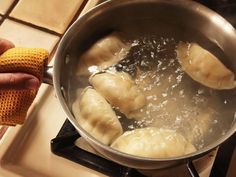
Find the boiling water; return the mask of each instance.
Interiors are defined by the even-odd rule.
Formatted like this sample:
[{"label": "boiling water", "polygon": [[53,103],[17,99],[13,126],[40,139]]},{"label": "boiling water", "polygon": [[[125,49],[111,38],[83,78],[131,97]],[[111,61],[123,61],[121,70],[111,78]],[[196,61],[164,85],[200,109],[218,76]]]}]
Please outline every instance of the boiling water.
[{"label": "boiling water", "polygon": [[[235,102],[230,99],[231,91],[219,91],[208,88],[192,80],[181,68],[176,57],[176,53],[175,51],[177,43],[173,38],[158,38],[154,36],[145,36],[129,41],[132,46],[127,56],[117,64],[107,69],[109,69],[128,72],[146,97],[147,101],[147,105],[138,111],[138,120],[131,120],[127,118],[117,110],[115,110],[124,129],[125,130],[132,130],[136,128],[154,126],[160,128],[166,128],[178,131],[179,132],[199,149],[215,140],[215,138],[223,135],[232,122],[232,118],[235,114],[234,106]],[[85,84],[84,87],[88,85],[89,84]],[[87,80],[88,78],[82,78]]]}]

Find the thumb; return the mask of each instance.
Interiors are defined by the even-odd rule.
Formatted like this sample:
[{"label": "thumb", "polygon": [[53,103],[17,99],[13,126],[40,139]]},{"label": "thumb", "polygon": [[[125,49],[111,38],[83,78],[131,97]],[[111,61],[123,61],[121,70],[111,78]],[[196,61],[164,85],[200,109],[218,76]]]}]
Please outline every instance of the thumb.
[{"label": "thumb", "polygon": [[40,87],[40,82],[37,77],[34,76],[29,74],[23,73],[0,73],[0,89],[38,89],[39,85]]},{"label": "thumb", "polygon": [[11,48],[15,47],[13,43],[5,39],[0,38],[0,54],[4,53],[6,51]]}]

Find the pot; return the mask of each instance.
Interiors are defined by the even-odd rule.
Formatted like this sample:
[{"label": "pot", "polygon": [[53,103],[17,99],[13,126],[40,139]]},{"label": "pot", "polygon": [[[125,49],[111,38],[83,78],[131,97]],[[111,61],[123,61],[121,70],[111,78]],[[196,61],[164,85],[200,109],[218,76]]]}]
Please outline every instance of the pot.
[{"label": "pot", "polygon": [[229,120],[231,125],[227,130],[224,135],[220,135],[211,143],[205,147],[193,153],[179,157],[167,158],[145,158],[128,155],[113,149],[101,143],[95,139],[78,124],[71,111],[71,105],[68,94],[70,91],[70,87],[68,81],[72,75],[80,56],[86,49],[91,44],[106,33],[115,30],[124,31],[130,35],[146,33],[154,33],[163,36],[170,36],[178,40],[191,40],[203,45],[207,45],[214,42],[223,52],[226,57],[223,62],[236,74],[236,61],[235,57],[236,45],[236,33],[233,27],[227,21],[217,14],[209,9],[195,2],[186,0],[173,0],[169,1],[163,0],[112,0],[103,3],[92,9],[83,16],[75,21],[67,31],[60,42],[56,52],[56,58],[53,67],[45,70],[45,80],[50,83],[52,78],[57,97],[70,122],[71,122],[80,134],[94,149],[107,158],[120,164],[130,167],[144,170],[163,169],[185,163],[201,157],[216,148],[233,134],[235,133],[236,127],[235,121],[233,117]]}]

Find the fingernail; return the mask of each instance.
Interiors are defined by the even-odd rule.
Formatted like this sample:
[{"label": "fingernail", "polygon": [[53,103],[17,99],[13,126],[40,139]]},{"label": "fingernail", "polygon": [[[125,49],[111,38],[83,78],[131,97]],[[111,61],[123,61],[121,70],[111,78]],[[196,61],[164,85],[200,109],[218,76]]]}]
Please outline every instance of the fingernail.
[{"label": "fingernail", "polygon": [[25,88],[28,89],[38,89],[38,88],[40,85],[39,80],[34,78],[30,79],[25,82]]}]

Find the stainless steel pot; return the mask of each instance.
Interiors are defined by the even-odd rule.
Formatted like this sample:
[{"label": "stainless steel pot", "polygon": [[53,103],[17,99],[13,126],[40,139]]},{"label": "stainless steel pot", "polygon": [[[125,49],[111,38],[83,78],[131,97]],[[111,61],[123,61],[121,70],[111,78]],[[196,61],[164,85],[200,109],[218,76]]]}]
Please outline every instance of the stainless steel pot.
[{"label": "stainless steel pot", "polygon": [[[72,113],[68,98],[68,93],[70,89],[68,85],[68,78],[71,77],[71,71],[75,70],[75,66],[79,59],[79,55],[92,43],[101,36],[106,33],[113,30],[121,30],[131,34],[154,33],[163,36],[170,36],[176,39],[195,41],[203,45],[208,45],[208,43],[213,43],[220,47],[224,53],[226,57],[223,62],[236,74],[236,60],[235,56],[236,46],[236,33],[233,27],[225,20],[216,13],[197,3],[192,1],[186,0],[115,0],[109,1],[97,6],[73,23],[63,37],[56,52],[56,59],[53,68],[53,83],[58,98],[68,118],[81,135],[90,145],[100,153],[111,160],[129,167],[146,170],[157,169],[162,169],[184,163],[200,157],[204,155],[218,146],[226,140],[235,132],[236,128],[235,121],[232,116],[231,126],[223,136],[220,135],[213,143],[191,154],[179,157],[158,159],[156,158],[145,158],[128,155],[117,151],[107,146],[102,144],[92,137],[85,131],[80,126],[76,121]],[[50,71],[46,73],[50,75]]]}]

